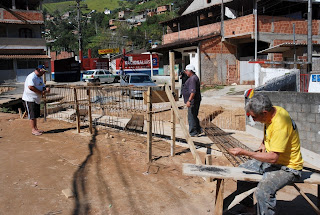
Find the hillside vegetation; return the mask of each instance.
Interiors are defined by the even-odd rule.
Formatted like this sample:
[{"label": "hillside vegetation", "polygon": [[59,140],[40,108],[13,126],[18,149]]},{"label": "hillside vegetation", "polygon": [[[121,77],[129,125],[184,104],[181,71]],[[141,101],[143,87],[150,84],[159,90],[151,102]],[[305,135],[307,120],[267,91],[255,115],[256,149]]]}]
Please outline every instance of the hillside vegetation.
[{"label": "hillside vegetation", "polygon": [[[188,0],[151,0],[140,5],[141,0],[85,0],[81,1],[82,13],[81,19],[82,39],[83,50],[85,54],[88,49],[92,49],[92,53],[93,57],[98,57],[98,49],[113,48],[126,48],[127,50],[136,49],[148,49],[154,44],[161,44],[163,30],[163,26],[158,23],[178,16],[177,11]],[[45,20],[45,36],[48,41],[52,41],[51,46],[51,51],[74,51],[77,55],[78,49],[78,30],[76,5],[76,1],[48,0],[44,0],[44,8],[43,13],[48,19]],[[118,11],[129,9],[133,12],[125,17],[128,20],[133,18],[138,12],[150,9],[155,9],[160,5],[172,5],[172,11],[150,17],[146,16],[146,21],[141,23],[134,25],[128,21],[121,20],[114,23],[117,26],[115,31],[110,30],[109,19],[118,19]],[[107,15],[102,12],[107,8],[113,12]],[[66,16],[62,16],[66,11],[71,12]]]},{"label": "hillside vegetation", "polygon": [[[93,10],[95,10],[99,12],[103,12],[107,7],[110,10],[114,10],[118,8],[119,8],[119,0],[86,0],[80,2],[82,9],[83,12],[87,12]],[[48,12],[52,14],[53,13],[57,11],[62,12],[68,11],[69,10],[75,7],[77,1],[73,0],[75,1],[64,1],[54,2],[44,3],[43,6]],[[84,7],[87,6],[87,8]]]}]

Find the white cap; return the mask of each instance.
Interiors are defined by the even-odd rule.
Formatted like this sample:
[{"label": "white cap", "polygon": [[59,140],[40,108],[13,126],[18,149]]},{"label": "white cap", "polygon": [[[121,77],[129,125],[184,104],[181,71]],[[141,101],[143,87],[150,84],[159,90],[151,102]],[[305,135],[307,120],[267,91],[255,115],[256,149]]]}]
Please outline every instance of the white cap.
[{"label": "white cap", "polygon": [[185,70],[189,70],[193,72],[196,72],[195,67],[194,65],[190,64],[186,66]]}]

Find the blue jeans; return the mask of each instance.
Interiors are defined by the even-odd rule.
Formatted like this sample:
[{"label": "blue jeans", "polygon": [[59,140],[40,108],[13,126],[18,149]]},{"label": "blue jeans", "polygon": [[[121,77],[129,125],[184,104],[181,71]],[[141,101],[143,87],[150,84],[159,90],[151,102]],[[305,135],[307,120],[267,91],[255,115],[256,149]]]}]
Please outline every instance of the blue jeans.
[{"label": "blue jeans", "polygon": [[[291,169],[285,166],[280,165],[261,162],[253,159],[239,166],[245,168],[263,175],[262,179],[259,183],[242,181],[238,181],[237,186],[237,194],[247,191],[257,186],[255,194],[257,202],[257,215],[274,215],[276,207],[276,192],[285,186],[293,183],[299,180],[301,176],[301,171]],[[252,195],[242,201],[243,204],[249,206],[253,205]]]},{"label": "blue jeans", "polygon": [[200,101],[194,101],[194,103],[189,107],[188,108],[188,115],[189,133],[191,135],[196,135],[202,132],[201,130],[200,123],[198,117],[199,110],[200,106]]}]

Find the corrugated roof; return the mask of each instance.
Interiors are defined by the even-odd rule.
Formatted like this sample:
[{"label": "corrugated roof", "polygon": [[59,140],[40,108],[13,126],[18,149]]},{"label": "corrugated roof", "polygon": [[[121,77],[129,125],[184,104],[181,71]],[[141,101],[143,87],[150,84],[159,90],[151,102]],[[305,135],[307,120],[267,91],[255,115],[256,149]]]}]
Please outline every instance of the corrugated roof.
[{"label": "corrugated roof", "polygon": [[[291,43],[284,43],[277,45],[261,51],[257,53],[261,54],[276,53],[283,53],[294,49],[295,46],[296,48],[296,49],[305,47],[308,45],[305,43],[295,43],[297,44]],[[318,44],[314,43],[313,46],[320,46],[320,44]]]},{"label": "corrugated roof", "polygon": [[0,59],[52,59],[49,56],[45,55],[0,55]]}]

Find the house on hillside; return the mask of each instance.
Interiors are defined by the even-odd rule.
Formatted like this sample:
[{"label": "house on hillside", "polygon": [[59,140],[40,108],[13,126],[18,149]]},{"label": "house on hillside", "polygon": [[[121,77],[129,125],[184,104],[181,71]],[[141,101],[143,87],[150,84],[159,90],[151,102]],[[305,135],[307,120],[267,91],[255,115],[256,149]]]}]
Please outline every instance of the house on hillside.
[{"label": "house on hillside", "polygon": [[106,8],[104,11],[104,14],[107,15],[111,14],[112,12],[112,11]]},{"label": "house on hillside", "polygon": [[[49,67],[50,58],[46,53],[46,42],[44,38],[42,38],[42,29],[44,29],[44,20],[41,8],[41,0],[29,0],[28,2],[11,0],[2,2],[0,6],[0,82],[15,81],[24,82],[27,75],[33,71],[40,64],[44,64]],[[50,77],[50,74],[48,74],[48,81]]]},{"label": "house on hillside", "polygon": [[131,11],[129,10],[122,10],[124,11],[119,11],[118,14],[118,18],[120,19],[124,19],[130,15]]},{"label": "house on hillside", "polygon": [[138,23],[144,22],[146,21],[147,13],[146,11],[141,11],[137,13],[138,14],[133,17],[133,18],[137,24]]},{"label": "house on hillside", "polygon": [[70,12],[68,11],[64,13],[61,17],[62,21],[63,20],[69,19],[70,15]]},{"label": "house on hillside", "polygon": [[159,14],[157,15],[162,14],[166,12],[171,11],[171,5],[163,5],[158,7],[157,8],[157,14]]},{"label": "house on hillside", "polygon": [[[180,70],[190,63],[195,65],[202,84],[212,85],[217,84],[254,84],[255,80],[254,68],[255,64],[249,63],[250,59],[265,62],[260,67],[275,67],[280,66],[272,63],[277,62],[281,62],[290,60],[288,56],[284,56],[280,49],[274,50],[275,52],[263,50],[285,43],[293,43],[293,25],[295,25],[295,37],[297,43],[306,43],[307,37],[307,1],[282,0],[264,1],[258,1],[253,4],[253,0],[224,0],[222,5],[221,0],[190,0],[179,12],[180,16],[170,20],[161,23],[164,29],[164,34],[162,40],[162,44],[150,50],[152,52],[158,52],[164,55],[164,65],[168,65],[168,55],[169,51],[174,51],[175,55],[175,63],[180,66]],[[320,43],[320,36],[319,3],[312,3],[317,6],[313,7],[312,25],[313,43]],[[297,59],[303,61],[305,58],[305,48]],[[301,68],[302,72],[306,65],[302,61]],[[256,17],[254,11],[258,11]],[[287,65],[288,68],[294,65]],[[317,51],[315,46],[314,51]]]}]

